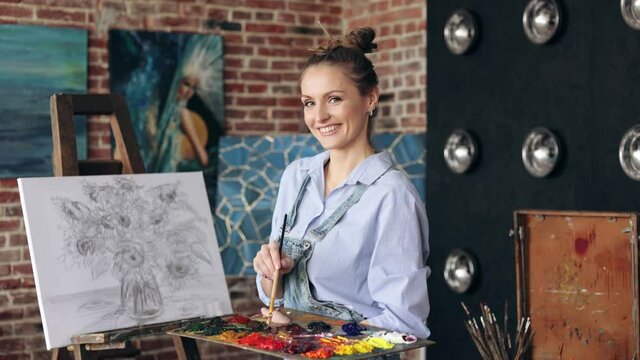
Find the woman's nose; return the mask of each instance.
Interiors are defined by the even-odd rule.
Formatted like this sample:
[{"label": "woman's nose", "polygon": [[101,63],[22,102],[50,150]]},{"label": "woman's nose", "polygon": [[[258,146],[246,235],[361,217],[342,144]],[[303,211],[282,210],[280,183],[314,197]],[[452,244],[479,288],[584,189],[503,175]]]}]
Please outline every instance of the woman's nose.
[{"label": "woman's nose", "polygon": [[324,121],[329,119],[329,113],[324,105],[320,105],[318,107],[317,105],[315,116],[315,121]]}]

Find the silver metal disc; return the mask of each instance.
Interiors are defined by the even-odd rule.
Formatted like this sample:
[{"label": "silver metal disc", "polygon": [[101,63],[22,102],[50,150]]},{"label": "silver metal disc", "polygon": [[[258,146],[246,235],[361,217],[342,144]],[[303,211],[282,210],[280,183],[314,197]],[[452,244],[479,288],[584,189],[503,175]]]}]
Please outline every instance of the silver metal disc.
[{"label": "silver metal disc", "polygon": [[555,135],[549,130],[542,127],[538,127],[529,132],[525,138],[522,147],[522,160],[527,171],[534,177],[544,177],[551,173],[558,163],[560,156],[559,142]]},{"label": "silver metal disc", "polygon": [[476,277],[477,266],[474,257],[466,251],[459,249],[453,249],[447,257],[445,262],[444,277],[447,284],[451,290],[457,293],[464,293],[471,287]]},{"label": "silver metal disc", "polygon": [[626,23],[633,29],[640,30],[640,0],[621,0],[621,9],[622,15]]},{"label": "silver metal disc", "polygon": [[477,31],[477,25],[475,19],[471,13],[464,9],[460,9],[453,12],[446,22],[444,30],[444,37],[446,45],[453,54],[460,55],[466,52],[471,47],[475,40]]},{"label": "silver metal disc", "polygon": [[625,133],[620,143],[619,150],[619,160],[623,170],[632,180],[640,181],[640,125],[635,125]]},{"label": "silver metal disc", "polygon": [[465,172],[472,166],[476,159],[477,155],[477,144],[474,138],[465,130],[458,129],[453,131],[446,141],[444,151],[444,156],[446,164],[452,172],[460,174]]},{"label": "silver metal disc", "polygon": [[535,44],[543,44],[551,40],[559,28],[560,20],[560,10],[555,0],[531,0],[526,7],[523,14],[523,26],[526,36]]}]

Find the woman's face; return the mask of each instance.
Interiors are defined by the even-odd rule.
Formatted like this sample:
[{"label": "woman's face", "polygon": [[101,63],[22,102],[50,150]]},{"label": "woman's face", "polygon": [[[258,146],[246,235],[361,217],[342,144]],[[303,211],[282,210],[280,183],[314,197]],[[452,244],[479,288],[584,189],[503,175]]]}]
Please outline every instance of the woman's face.
[{"label": "woman's face", "polygon": [[177,94],[177,98],[180,100],[189,100],[193,95],[198,82],[197,78],[191,77],[183,77],[180,82]]},{"label": "woman's face", "polygon": [[368,145],[368,136],[367,132],[368,120],[368,112],[373,109],[377,100],[377,88],[367,96],[362,96],[353,82],[343,71],[339,66],[324,64],[319,64],[306,69],[301,80],[301,99],[304,106],[304,116],[305,122],[311,132],[326,150],[348,150],[356,147]]}]

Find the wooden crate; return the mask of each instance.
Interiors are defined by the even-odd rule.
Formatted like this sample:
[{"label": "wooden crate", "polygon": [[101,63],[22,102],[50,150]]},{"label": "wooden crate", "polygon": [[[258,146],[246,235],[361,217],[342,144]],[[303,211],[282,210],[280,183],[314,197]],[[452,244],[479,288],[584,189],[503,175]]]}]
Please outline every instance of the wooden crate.
[{"label": "wooden crate", "polygon": [[530,316],[535,334],[532,344],[531,359],[637,359],[639,351],[638,286],[637,213],[551,211],[521,210],[514,213],[517,285],[518,316]]}]

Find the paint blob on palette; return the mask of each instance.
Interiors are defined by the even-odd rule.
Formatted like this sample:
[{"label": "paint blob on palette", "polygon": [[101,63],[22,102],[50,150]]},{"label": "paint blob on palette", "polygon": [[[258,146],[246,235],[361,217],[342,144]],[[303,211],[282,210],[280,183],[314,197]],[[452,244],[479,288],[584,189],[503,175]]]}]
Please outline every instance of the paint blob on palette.
[{"label": "paint blob on palette", "polygon": [[389,331],[373,327],[289,309],[280,310],[291,318],[291,323],[284,325],[267,325],[264,317],[260,314],[248,317],[237,314],[196,321],[169,333],[176,335],[214,342],[236,347],[251,351],[265,353],[290,359],[333,358],[361,359],[405,351],[429,345],[434,342],[424,339],[418,339],[412,335]]}]

